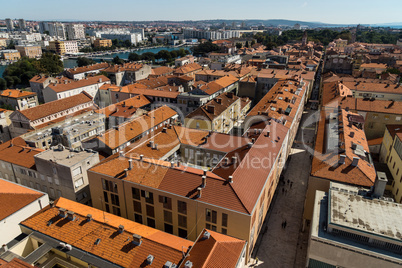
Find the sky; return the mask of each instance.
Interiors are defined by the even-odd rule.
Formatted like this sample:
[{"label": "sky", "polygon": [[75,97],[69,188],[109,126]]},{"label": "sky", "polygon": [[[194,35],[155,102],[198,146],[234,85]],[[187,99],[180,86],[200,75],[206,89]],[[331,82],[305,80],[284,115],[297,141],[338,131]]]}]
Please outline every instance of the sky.
[{"label": "sky", "polygon": [[335,1],[317,0],[252,0],[248,1],[230,0],[199,0],[195,1],[189,0],[154,0],[150,1],[126,0],[115,1],[111,0],[71,0],[67,1],[53,0],[0,0],[0,19],[11,18],[23,18],[27,20],[76,20],[89,21],[93,20],[104,21],[137,21],[170,20],[176,21],[185,20],[232,19],[240,20],[249,19],[282,19],[339,24],[373,24],[402,22],[401,12],[402,8],[402,0],[375,1],[371,0],[339,0]]}]

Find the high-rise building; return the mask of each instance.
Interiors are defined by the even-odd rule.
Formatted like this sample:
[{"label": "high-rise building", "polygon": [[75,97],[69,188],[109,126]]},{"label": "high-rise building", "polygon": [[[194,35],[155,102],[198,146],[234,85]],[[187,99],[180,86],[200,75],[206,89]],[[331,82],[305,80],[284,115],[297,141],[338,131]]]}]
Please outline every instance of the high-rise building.
[{"label": "high-rise building", "polygon": [[72,40],[85,39],[85,32],[84,25],[82,24],[67,24],[67,36],[69,40]]},{"label": "high-rise building", "polygon": [[14,25],[13,20],[9,19],[11,18],[6,18],[5,20],[7,28],[8,31],[12,31],[14,29]]},{"label": "high-rise building", "polygon": [[20,30],[24,30],[28,27],[26,27],[26,21],[24,19],[20,19],[18,20],[19,24],[19,28]]},{"label": "high-rise building", "polygon": [[55,37],[59,39],[65,40],[66,39],[65,26],[63,23],[55,22],[50,22],[49,24],[48,22],[49,34],[49,35]]}]

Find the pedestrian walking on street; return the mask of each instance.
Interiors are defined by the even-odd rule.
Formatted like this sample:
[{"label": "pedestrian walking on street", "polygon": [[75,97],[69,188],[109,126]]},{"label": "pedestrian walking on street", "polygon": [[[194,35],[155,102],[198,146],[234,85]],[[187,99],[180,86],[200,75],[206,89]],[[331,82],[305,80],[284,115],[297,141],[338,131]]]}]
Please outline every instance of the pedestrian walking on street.
[{"label": "pedestrian walking on street", "polygon": [[291,188],[292,188],[293,182],[291,182],[290,187]]},{"label": "pedestrian walking on street", "polygon": [[255,262],[255,264],[258,264],[259,259],[257,258],[259,257],[256,257]]},{"label": "pedestrian walking on street", "polygon": [[282,194],[284,194],[285,189],[283,187],[282,190]]},{"label": "pedestrian walking on street", "polygon": [[286,223],[286,219],[284,223],[284,227],[286,230],[287,221]]}]

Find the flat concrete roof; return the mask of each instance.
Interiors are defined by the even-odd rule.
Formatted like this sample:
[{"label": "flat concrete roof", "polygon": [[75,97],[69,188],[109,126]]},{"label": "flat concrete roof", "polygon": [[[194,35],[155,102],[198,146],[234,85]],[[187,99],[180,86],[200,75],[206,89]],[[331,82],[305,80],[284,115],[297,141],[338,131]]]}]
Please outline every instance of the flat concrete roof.
[{"label": "flat concrete roof", "polygon": [[[54,146],[53,148],[38,154],[35,157],[43,160],[50,161],[57,163],[57,164],[69,167],[76,165],[76,164],[81,162],[88,158],[98,154],[98,153],[94,151],[90,152],[86,151],[71,150],[62,146]],[[64,148],[62,150],[58,149],[60,148]]]},{"label": "flat concrete roof", "polygon": [[[330,195],[330,202],[329,207],[330,211],[329,226],[336,228],[336,226],[331,226],[332,224],[362,232],[369,233],[387,238],[399,240],[402,243],[402,204],[400,204],[379,199],[372,199],[357,195],[358,189],[357,187],[347,186],[340,184],[332,183],[329,195]],[[339,190],[332,189],[335,187],[339,189]]]}]

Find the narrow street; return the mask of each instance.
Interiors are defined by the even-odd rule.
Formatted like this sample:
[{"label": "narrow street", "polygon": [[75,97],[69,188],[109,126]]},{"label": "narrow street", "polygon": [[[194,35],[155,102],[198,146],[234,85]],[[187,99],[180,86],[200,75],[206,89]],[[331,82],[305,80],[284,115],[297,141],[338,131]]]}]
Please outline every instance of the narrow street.
[{"label": "narrow street", "polygon": [[[304,128],[303,124],[308,116],[315,111],[305,111],[303,115],[301,124],[288,161],[288,166],[284,174],[284,182],[279,183],[273,202],[265,220],[263,227],[252,255],[252,259],[247,267],[305,267],[307,250],[308,231],[301,233],[303,209],[311,163],[310,154],[305,149],[302,142],[312,143],[314,138],[314,125]],[[255,257],[258,257],[258,263],[255,264]],[[285,226],[282,225],[286,222]]]}]

